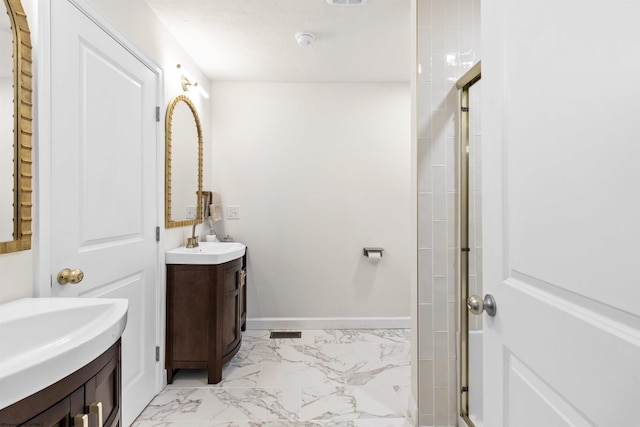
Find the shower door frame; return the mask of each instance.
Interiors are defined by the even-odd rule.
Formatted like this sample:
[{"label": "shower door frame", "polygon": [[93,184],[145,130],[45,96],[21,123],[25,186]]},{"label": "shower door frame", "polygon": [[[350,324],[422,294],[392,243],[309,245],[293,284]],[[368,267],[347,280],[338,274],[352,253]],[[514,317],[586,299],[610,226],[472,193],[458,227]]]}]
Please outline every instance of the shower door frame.
[{"label": "shower door frame", "polygon": [[475,427],[474,423],[469,419],[469,326],[469,314],[466,304],[469,292],[469,255],[470,251],[469,242],[469,142],[470,138],[469,131],[469,88],[481,79],[481,62],[479,61],[456,82],[456,87],[460,92],[460,113],[459,176],[459,237],[460,259],[459,263],[460,327],[460,362],[459,371],[460,387],[459,391],[460,395],[459,404],[460,415],[469,427]]}]

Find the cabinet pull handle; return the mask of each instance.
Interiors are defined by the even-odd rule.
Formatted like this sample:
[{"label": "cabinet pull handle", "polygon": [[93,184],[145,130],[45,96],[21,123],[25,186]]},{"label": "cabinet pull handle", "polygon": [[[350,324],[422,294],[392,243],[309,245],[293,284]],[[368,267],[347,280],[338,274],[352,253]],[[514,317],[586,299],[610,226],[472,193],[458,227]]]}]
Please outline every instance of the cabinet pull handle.
[{"label": "cabinet pull handle", "polygon": [[73,427],[88,427],[88,415],[86,414],[79,414],[74,417],[74,420]]},{"label": "cabinet pull handle", "polygon": [[92,414],[96,414],[98,419],[98,427],[103,427],[103,419],[102,402],[94,402],[89,405],[89,413]]},{"label": "cabinet pull handle", "polygon": [[245,286],[246,282],[247,271],[244,269],[240,271],[239,272],[240,277],[239,280],[239,287],[241,287]]}]

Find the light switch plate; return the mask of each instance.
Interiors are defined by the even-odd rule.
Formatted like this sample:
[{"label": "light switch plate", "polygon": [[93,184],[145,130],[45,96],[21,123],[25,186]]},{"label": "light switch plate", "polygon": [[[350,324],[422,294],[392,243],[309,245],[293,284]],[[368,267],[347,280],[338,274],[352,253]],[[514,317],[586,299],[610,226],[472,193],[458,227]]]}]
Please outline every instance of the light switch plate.
[{"label": "light switch plate", "polygon": [[239,209],[241,208],[238,206],[227,206],[226,214],[227,212],[226,218],[230,220],[239,220],[240,218]]},{"label": "light switch plate", "polygon": [[185,216],[187,220],[196,218],[197,206],[186,206],[186,214]]}]

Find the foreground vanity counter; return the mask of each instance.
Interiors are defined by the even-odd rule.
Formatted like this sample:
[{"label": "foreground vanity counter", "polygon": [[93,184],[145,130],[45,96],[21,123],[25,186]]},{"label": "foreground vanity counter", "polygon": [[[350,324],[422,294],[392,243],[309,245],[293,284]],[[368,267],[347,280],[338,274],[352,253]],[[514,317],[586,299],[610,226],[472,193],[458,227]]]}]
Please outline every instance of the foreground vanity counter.
[{"label": "foreground vanity counter", "polygon": [[0,305],[0,339],[4,349],[0,351],[0,425],[7,426],[94,426],[116,427],[121,425],[121,336],[125,328],[128,304],[127,300],[82,298],[28,298]]},{"label": "foreground vanity counter", "polygon": [[91,425],[109,427],[121,427],[121,343],[119,339],[114,345],[96,359],[70,375],[46,388],[0,411],[0,425],[7,426],[87,426]]},{"label": "foreground vanity counter", "polygon": [[245,246],[237,243],[203,242],[196,249],[179,248],[166,253],[167,275],[167,317],[166,340],[166,366],[168,383],[173,383],[174,369],[208,369],[208,383],[219,383],[222,378],[222,366],[230,360],[240,349],[246,314],[245,298],[246,268]]}]

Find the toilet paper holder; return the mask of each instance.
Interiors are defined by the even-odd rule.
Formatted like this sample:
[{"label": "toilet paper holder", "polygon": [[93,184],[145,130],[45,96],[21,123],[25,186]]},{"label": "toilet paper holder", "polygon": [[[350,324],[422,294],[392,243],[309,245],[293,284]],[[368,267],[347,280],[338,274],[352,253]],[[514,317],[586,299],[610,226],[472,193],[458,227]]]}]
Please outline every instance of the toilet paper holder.
[{"label": "toilet paper holder", "polygon": [[364,247],[363,250],[363,255],[369,258],[369,255],[375,253],[379,253],[380,257],[382,257],[384,249],[380,247]]}]

